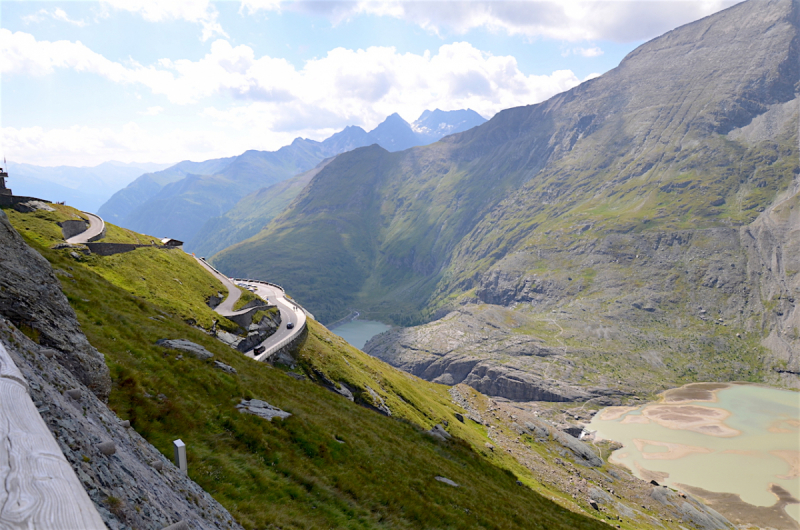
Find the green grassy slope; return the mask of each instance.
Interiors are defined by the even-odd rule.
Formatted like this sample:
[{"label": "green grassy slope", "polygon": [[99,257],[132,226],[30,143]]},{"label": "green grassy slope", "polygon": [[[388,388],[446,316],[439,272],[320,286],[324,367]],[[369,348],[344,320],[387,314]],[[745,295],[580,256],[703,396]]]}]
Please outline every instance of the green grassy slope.
[{"label": "green grassy slope", "polygon": [[509,171],[487,191],[482,172],[469,172],[465,168],[469,163],[451,160],[452,146],[440,143],[420,148],[419,159],[406,160],[410,155],[386,152],[377,145],[342,154],[319,173],[288,208],[259,234],[214,256],[213,262],[231,275],[271,275],[276,281],[297,286],[297,296],[306,301],[323,323],[345,315],[351,305],[356,305],[367,315],[389,318],[388,314],[414,317],[434,288],[442,255],[451,250],[452,242],[465,234],[474,221],[500,201],[521,179],[521,171]]},{"label": "green grassy slope", "polygon": [[243,198],[232,208],[222,216],[209,219],[195,235],[192,240],[186,243],[185,248],[200,255],[210,256],[229,246],[245,240],[256,234],[274,218],[283,211],[308,183],[328,162],[324,161],[315,168],[273,185],[251,193]]},{"label": "green grassy slope", "polygon": [[[290,378],[281,370],[247,359],[186,321],[188,317],[205,326],[204,291],[217,289],[210,277],[188,256],[170,261],[179,251],[162,251],[159,257],[140,250],[107,258],[96,256],[72,257],[70,249],[50,249],[59,232],[55,222],[72,216],[74,211],[60,206],[58,212],[23,214],[8,210],[9,218],[28,243],[51,262],[90,342],[105,354],[114,381],[108,405],[166,455],[171,455],[171,441],[179,437],[188,444],[189,475],[224,505],[246,528],[548,528],[601,528],[602,523],[570,511],[526,487],[517,486],[517,475],[538,488],[535,480],[506,455],[490,456],[479,452],[486,438],[482,426],[459,424],[452,415],[459,409],[448,401],[446,387],[426,383],[391,368],[349,346],[312,321],[309,336],[298,355],[300,364],[310,375],[348,384],[362,403],[374,399],[365,387],[370,386],[395,412],[390,418],[351,402],[313,382]],[[154,345],[160,338],[186,338],[207,348],[219,360],[238,370],[234,376],[215,369],[213,365]],[[293,414],[289,419],[270,422],[240,413],[234,408],[241,398],[260,398]],[[446,419],[457,439],[441,443],[421,431]],[[128,270],[146,270],[143,288],[137,285]],[[462,485],[458,489],[434,480],[441,475]],[[145,237],[109,227],[109,231],[130,238]]]},{"label": "green grassy slope", "polygon": [[234,158],[222,168],[212,167],[216,171],[207,174],[190,172],[179,180],[167,184],[134,208],[120,221],[125,226],[142,232],[167,235],[185,241],[190,241],[208,219],[221,215],[232,207],[242,198],[254,190],[277,183],[314,167],[324,158],[321,146],[313,142],[299,140],[274,152],[248,151]]}]

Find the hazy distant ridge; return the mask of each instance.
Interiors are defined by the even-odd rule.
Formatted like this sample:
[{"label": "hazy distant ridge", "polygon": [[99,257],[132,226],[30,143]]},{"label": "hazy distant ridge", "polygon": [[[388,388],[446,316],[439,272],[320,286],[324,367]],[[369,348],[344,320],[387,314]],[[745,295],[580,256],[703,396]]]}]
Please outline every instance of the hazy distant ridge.
[{"label": "hazy distant ridge", "polygon": [[185,161],[161,171],[144,175],[112,196],[99,210],[99,215],[121,226],[159,237],[169,236],[188,242],[187,248],[195,248],[197,232],[211,219],[225,214],[241,199],[252,192],[276,184],[296,175],[310,170],[326,158],[360,147],[376,143],[393,152],[428,143],[451,133],[465,130],[486,121],[483,117],[471,110],[445,112],[438,110],[426,112],[413,124],[409,124],[395,113],[369,133],[356,126],[348,127],[321,142],[300,138],[274,152],[252,150],[235,157],[197,162]]}]

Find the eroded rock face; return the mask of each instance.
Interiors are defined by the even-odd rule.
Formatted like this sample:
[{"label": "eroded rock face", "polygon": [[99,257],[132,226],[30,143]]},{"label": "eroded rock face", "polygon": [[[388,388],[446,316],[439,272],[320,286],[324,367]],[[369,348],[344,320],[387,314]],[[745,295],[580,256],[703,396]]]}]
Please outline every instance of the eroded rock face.
[{"label": "eroded rock face", "polygon": [[[425,379],[451,385],[464,382],[486,394],[517,400],[569,401],[625,395],[664,389],[663,385],[689,374],[699,380],[736,380],[762,369],[766,381],[792,387],[800,386],[800,343],[794,330],[800,329],[800,314],[795,297],[800,290],[800,178],[753,222],[744,227],[614,234],[588,240],[576,240],[570,245],[535,246],[503,258],[481,278],[476,297],[441,319],[422,326],[393,330],[371,340],[364,351]],[[766,358],[744,361],[728,358],[722,367],[706,352],[745,351],[759,342],[770,351]],[[549,269],[530,272],[540,258],[547,261]],[[589,383],[580,380],[590,371],[603,372]]]},{"label": "eroded rock face", "polygon": [[[132,528],[162,529],[179,521],[186,521],[191,529],[218,530],[222,528],[241,529],[226,510],[198,485],[175,467],[173,463],[118,417],[80,381],[70,369],[49,360],[45,348],[35,344],[4,319],[0,319],[0,339],[26,380],[32,400],[104,521],[110,530],[126,530]],[[68,397],[62,388],[80,391],[78,398]]]},{"label": "eroded rock face", "polygon": [[28,246],[10,224],[5,213],[0,212],[0,246],[3,250],[0,254],[0,314],[17,327],[26,326],[38,334],[40,345],[55,349],[54,360],[67,368],[100,399],[107,400],[111,386],[109,370],[105,363],[104,356],[91,346],[81,331],[75,314],[63,293],[48,261]]},{"label": "eroded rock face", "polygon": [[796,388],[800,385],[800,342],[796,330],[800,329],[800,312],[797,308],[796,297],[800,291],[800,178],[797,178],[790,188],[753,222],[740,230],[740,237],[748,262],[748,282],[751,287],[750,304],[753,310],[753,326],[759,325],[771,330],[762,343],[773,353],[775,369],[779,372],[783,383]]},{"label": "eroded rock face", "polygon": [[577,375],[574,364],[564,352],[544,345],[541,339],[511,332],[507,324],[514,316],[513,311],[485,306],[481,311],[471,311],[469,306],[424,326],[393,330],[374,337],[364,346],[364,351],[394,366],[427,380],[451,386],[464,383],[487,395],[501,397],[515,401],[583,401],[591,399],[600,404],[611,405],[632,394],[632,390],[618,386],[611,388],[600,385],[579,385],[571,382]]},{"label": "eroded rock face", "polygon": [[670,490],[666,487],[655,487],[651,492],[651,497],[658,502],[665,506],[671,506],[677,508],[685,520],[694,524],[698,527],[707,530],[726,530],[732,527],[731,523],[714,510],[708,507],[688,496],[681,497],[678,493]]}]

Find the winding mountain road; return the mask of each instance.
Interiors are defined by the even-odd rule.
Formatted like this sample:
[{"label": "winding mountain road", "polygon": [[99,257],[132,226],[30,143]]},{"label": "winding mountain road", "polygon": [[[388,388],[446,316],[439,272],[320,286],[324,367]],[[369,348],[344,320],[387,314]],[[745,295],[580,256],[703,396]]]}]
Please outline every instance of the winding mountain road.
[{"label": "winding mountain road", "polygon": [[[276,351],[293,341],[305,329],[307,316],[303,308],[286,298],[284,290],[279,286],[262,281],[247,279],[231,279],[215,269],[203,259],[195,257],[197,261],[226,286],[229,294],[223,302],[215,308],[216,312],[224,317],[234,316],[249,311],[245,310],[234,311],[233,307],[240,297],[241,293],[236,284],[253,290],[255,294],[264,300],[277,306],[281,317],[281,323],[279,329],[258,346],[266,349],[256,356],[254,350],[246,351],[245,355],[259,361],[265,360]],[[294,326],[290,329],[286,326],[290,323]]]},{"label": "winding mountain road", "polygon": [[87,212],[81,212],[88,217],[90,224],[86,230],[66,240],[67,243],[72,244],[83,244],[100,239],[105,236],[105,224],[102,218],[94,214]]},{"label": "winding mountain road", "polygon": [[[223,317],[235,316],[247,312],[251,309],[234,310],[234,306],[241,296],[241,292],[236,284],[249,288],[258,296],[268,302],[276,305],[280,311],[281,323],[277,331],[258,346],[266,349],[260,354],[256,355],[252,349],[244,354],[259,361],[266,359],[276,351],[290,343],[302,333],[305,328],[307,314],[303,308],[286,298],[285,292],[280,286],[257,280],[232,280],[214,268],[203,259],[195,257],[198,262],[215,277],[222,282],[228,291],[228,296],[214,310]],[[89,212],[81,212],[88,217],[90,223],[86,230],[66,240],[69,244],[83,244],[105,237],[105,224],[102,218]],[[291,330],[287,327],[289,323],[293,324]]]}]

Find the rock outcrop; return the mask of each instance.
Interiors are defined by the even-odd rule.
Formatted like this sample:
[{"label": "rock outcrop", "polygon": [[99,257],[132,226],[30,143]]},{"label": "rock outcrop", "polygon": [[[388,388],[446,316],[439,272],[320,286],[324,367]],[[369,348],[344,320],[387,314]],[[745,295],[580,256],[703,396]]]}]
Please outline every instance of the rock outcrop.
[{"label": "rock outcrop", "polygon": [[797,332],[800,328],[800,312],[796,298],[800,293],[800,206],[800,173],[788,190],[783,194],[749,226],[740,229],[741,244],[747,257],[747,280],[751,291],[750,302],[753,328],[770,330],[763,343],[775,357],[771,363],[780,375],[782,384],[798,387],[800,379],[800,339]]},{"label": "rock outcrop", "polygon": [[677,508],[685,521],[692,523],[703,530],[729,530],[734,526],[726,519],[714,510],[697,501],[689,496],[684,495],[682,496],[666,487],[654,487],[651,493],[651,497],[664,506],[671,506]]},{"label": "rock outcrop", "polygon": [[583,386],[568,382],[575,365],[562,350],[543,346],[541,339],[509,333],[507,328],[500,323],[505,320],[505,315],[495,315],[492,308],[473,313],[467,307],[428,325],[405,329],[399,328],[374,337],[364,346],[364,351],[394,366],[427,380],[451,386],[464,383],[487,395],[496,396],[516,401],[585,401],[591,399],[599,404],[611,405],[619,403],[621,399],[632,394],[632,390],[617,387]]},{"label": "rock outcrop", "polygon": [[4,249],[0,255],[0,315],[6,318],[15,326],[23,330],[29,330],[41,346],[52,348],[56,352],[54,359],[73,373],[77,379],[102,400],[107,400],[111,387],[111,379],[103,355],[91,346],[81,331],[75,313],[61,290],[60,284],[47,260],[28,246],[10,224],[5,213],[0,211],[0,248]]},{"label": "rock outcrop", "polygon": [[160,339],[155,343],[167,349],[172,349],[186,353],[200,360],[207,360],[212,358],[213,354],[203,347],[186,339]]},{"label": "rock outcrop", "polygon": [[235,407],[242,413],[249,413],[270,421],[274,418],[285,419],[291,416],[292,414],[277,408],[262,400],[257,399],[245,400],[244,399]]},{"label": "rock outcrop", "polygon": [[241,352],[246,352],[251,350],[260,344],[276,332],[280,325],[281,321],[280,312],[264,312],[262,317],[258,323],[252,323],[253,318],[258,312],[268,308],[273,308],[276,306],[269,306],[260,301],[256,301],[257,306],[252,307],[252,311],[232,319],[246,330],[245,336],[240,336],[233,333],[222,331],[218,331],[216,335],[218,339]]}]

